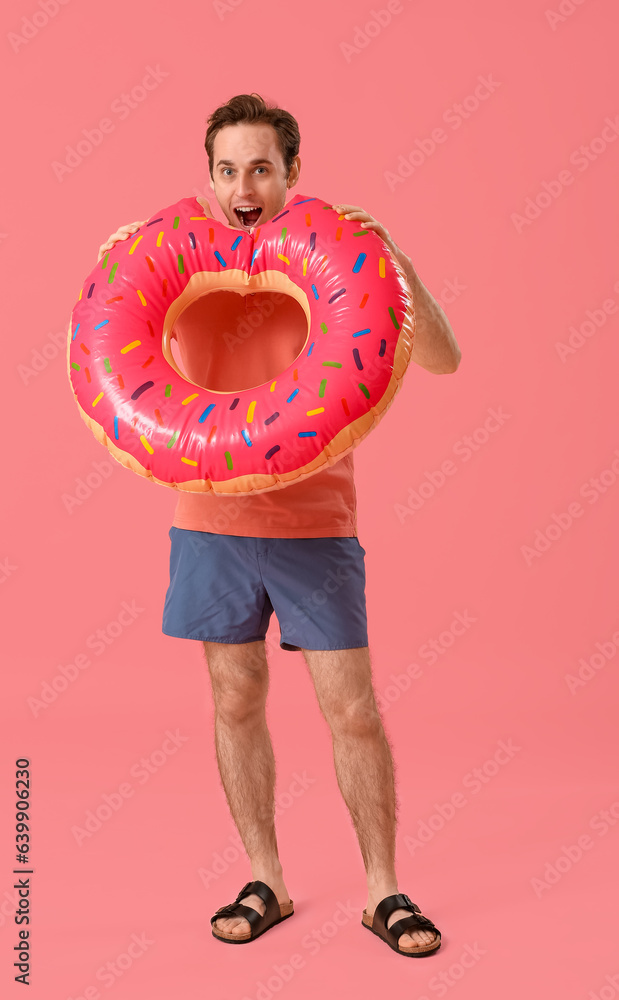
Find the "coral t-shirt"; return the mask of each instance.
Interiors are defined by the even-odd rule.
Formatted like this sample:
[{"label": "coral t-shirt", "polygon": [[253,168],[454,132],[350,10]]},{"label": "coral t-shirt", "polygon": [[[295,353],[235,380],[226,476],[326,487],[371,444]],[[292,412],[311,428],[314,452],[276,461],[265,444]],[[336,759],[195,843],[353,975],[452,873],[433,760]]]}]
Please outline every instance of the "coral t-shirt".
[{"label": "coral t-shirt", "polygon": [[[277,292],[259,292],[244,296],[232,291],[217,291],[198,299],[181,315],[174,328],[176,343],[172,345],[175,359],[187,376],[199,385],[217,392],[231,392],[256,386],[276,377],[292,363],[302,349],[307,333],[305,315],[296,300]],[[173,526],[184,529],[254,537],[357,537],[357,522],[353,451],[334,464],[297,484],[247,496],[226,496],[179,491]]]}]

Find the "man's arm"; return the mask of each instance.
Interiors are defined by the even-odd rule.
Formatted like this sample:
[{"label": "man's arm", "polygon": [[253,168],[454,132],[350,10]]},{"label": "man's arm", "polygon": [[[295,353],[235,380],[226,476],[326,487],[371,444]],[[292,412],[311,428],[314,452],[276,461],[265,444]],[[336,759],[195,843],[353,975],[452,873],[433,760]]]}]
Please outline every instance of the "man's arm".
[{"label": "man's arm", "polygon": [[366,212],[357,206],[339,204],[332,206],[345,216],[359,222],[362,228],[372,229],[384,240],[403,269],[408,284],[413,296],[416,322],[411,360],[432,373],[439,374],[456,372],[461,359],[461,352],[450,324],[443,310],[420,280],[409,257],[398,248],[385,228]]}]

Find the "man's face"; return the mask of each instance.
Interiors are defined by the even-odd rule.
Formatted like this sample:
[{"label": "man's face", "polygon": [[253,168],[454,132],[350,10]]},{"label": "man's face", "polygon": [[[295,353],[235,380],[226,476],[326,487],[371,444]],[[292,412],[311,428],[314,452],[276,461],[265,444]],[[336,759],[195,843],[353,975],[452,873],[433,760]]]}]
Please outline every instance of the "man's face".
[{"label": "man's face", "polygon": [[[215,138],[213,161],[213,176],[209,182],[230,225],[248,232],[256,226],[273,218],[284,207],[287,190],[297,182],[300,169],[300,157],[296,156],[288,178],[274,127],[267,124],[243,124],[224,126]],[[240,208],[253,208],[244,212]]]}]

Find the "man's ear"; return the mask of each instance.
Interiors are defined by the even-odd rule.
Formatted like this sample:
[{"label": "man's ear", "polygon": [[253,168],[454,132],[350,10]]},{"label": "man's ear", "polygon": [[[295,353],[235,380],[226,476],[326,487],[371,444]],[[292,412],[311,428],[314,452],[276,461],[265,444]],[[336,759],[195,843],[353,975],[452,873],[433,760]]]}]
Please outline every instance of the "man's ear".
[{"label": "man's ear", "polygon": [[297,155],[293,161],[289,175],[287,183],[287,188],[293,187],[297,183],[299,176],[300,172],[301,162],[300,157]]}]

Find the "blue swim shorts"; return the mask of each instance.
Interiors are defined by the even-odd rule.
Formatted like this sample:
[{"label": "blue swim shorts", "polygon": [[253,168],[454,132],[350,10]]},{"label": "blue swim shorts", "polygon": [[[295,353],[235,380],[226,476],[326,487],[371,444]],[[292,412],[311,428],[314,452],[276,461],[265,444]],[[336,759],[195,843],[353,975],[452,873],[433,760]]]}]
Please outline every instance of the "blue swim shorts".
[{"label": "blue swim shorts", "polygon": [[171,526],[170,584],[165,597],[162,631],[169,636],[226,643],[247,643],[265,639],[271,616],[275,610],[280,629],[280,647],[287,650],[333,650],[368,646],[365,592],[365,552],[356,537],[285,538],[249,537],[183,529]]}]

